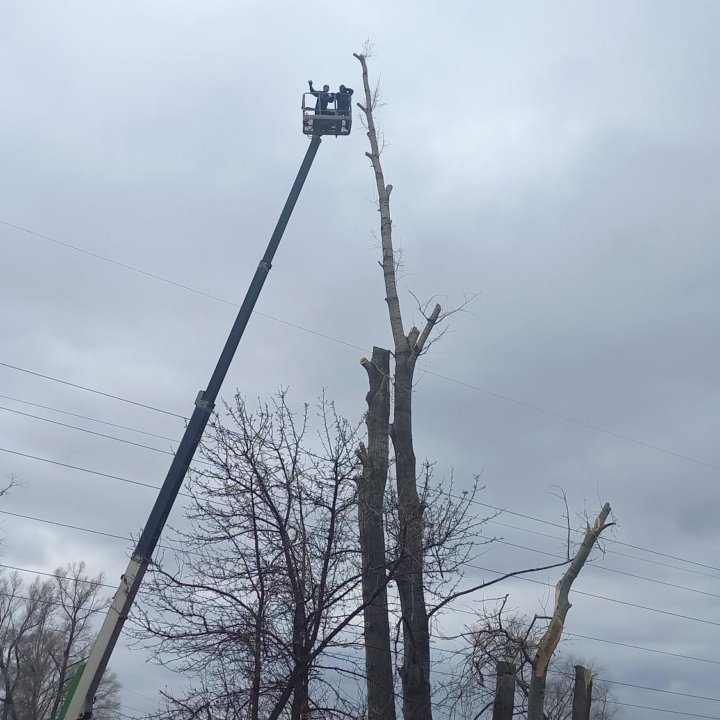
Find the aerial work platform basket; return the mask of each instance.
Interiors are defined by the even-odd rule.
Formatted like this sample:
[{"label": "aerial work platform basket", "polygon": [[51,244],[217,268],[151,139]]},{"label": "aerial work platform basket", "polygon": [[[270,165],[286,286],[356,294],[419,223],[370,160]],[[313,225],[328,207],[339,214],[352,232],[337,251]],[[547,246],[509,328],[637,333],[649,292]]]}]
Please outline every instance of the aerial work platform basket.
[{"label": "aerial work platform basket", "polygon": [[325,108],[321,110],[319,98],[310,93],[304,93],[302,101],[303,133],[307,135],[324,135],[345,136],[350,134],[352,125],[352,110],[340,111],[331,105],[335,104],[333,100],[329,100]]}]

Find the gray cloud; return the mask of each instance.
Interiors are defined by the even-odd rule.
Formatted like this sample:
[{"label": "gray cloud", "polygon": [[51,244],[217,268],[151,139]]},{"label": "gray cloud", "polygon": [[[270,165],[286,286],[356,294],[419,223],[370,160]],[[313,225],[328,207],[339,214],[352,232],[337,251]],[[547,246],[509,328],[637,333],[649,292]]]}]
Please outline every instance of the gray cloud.
[{"label": "gray cloud", "polygon": [[[717,3],[699,1],[688,7],[657,1],[629,3],[455,3],[438,8],[374,2],[264,5],[260,3],[36,3],[5,8],[1,45],[0,218],[239,304],[305,149],[297,106],[307,79],[360,86],[353,51],[372,36],[379,54],[371,69],[382,77],[386,172],[393,191],[396,237],[405,252],[401,288],[457,306],[468,292],[481,294],[423,361],[429,371],[715,466],[718,425],[718,175]],[[567,488],[574,519],[607,498],[618,511],[617,540],[714,566],[717,470],[427,374],[418,383],[417,452],[437,460],[439,477],[454,471],[459,489],[482,471],[484,502],[562,523],[552,484]],[[3,360],[184,415],[206,381],[234,315],[233,307],[119,268],[5,226],[0,226]],[[360,126],[349,140],[325,140],[257,310],[365,349],[390,342],[378,267],[373,183]],[[256,314],[224,388],[263,397],[286,384],[299,404],[326,387],[348,417],[361,416],[366,385],[358,350]],[[152,501],[152,491],[0,453],[0,475],[18,474],[22,482],[0,509],[125,535],[137,534]],[[0,411],[1,446],[157,485],[168,467],[165,455]],[[714,659],[714,627],[577,595],[568,626],[569,632]],[[82,557],[114,581],[125,566],[127,547],[122,541],[4,516],[5,562],[45,570]],[[182,421],[0,367],[0,393],[178,438]],[[598,659],[611,679],[713,696],[712,665],[576,639],[571,651]],[[588,568],[577,589],[712,620],[714,598]],[[609,543],[602,565],[714,593],[719,571]],[[148,695],[170,679],[138,671],[138,652],[123,648],[115,664],[127,688]],[[625,702],[711,714],[715,705],[625,688],[617,694]],[[517,581],[506,587],[518,609],[533,614],[548,590]],[[496,546],[485,561],[498,569],[535,563],[541,555]],[[558,552],[560,541],[489,525],[508,541]],[[107,433],[167,450],[171,443],[114,429]],[[547,526],[507,515],[507,522],[545,533]],[[149,701],[128,693],[127,705],[144,708]],[[627,711],[626,717],[650,718],[651,711]],[[406,318],[419,318],[408,295]],[[447,618],[448,627],[471,619]]]}]

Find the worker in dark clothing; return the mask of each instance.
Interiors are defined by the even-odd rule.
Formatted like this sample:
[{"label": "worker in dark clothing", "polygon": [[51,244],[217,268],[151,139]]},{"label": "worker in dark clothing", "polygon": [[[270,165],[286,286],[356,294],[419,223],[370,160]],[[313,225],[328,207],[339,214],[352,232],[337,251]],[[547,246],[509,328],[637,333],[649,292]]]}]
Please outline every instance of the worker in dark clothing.
[{"label": "worker in dark clothing", "polygon": [[315,109],[316,114],[328,114],[328,104],[334,101],[334,94],[329,92],[330,90],[329,85],[324,85],[322,91],[316,91],[314,90],[312,81],[308,81],[309,85],[310,93],[317,98]]},{"label": "worker in dark clothing", "polygon": [[339,85],[339,92],[334,95],[336,108],[338,115],[351,115],[351,97],[354,92],[352,88],[348,88],[343,85]]}]

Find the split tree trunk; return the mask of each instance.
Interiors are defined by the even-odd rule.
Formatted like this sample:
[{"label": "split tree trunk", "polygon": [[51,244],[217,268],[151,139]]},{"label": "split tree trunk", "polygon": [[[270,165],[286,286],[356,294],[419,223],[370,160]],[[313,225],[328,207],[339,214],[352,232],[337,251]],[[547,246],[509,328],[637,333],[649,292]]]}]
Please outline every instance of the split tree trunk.
[{"label": "split tree trunk", "polygon": [[370,388],[366,398],[368,409],[366,420],[368,435],[367,449],[361,444],[357,454],[362,462],[363,473],[358,485],[358,511],[360,546],[362,558],[362,582],[364,607],[364,636],[368,713],[368,720],[396,720],[394,678],[391,648],[387,595],[386,551],[384,517],[384,499],[388,474],[389,452],[388,432],[390,408],[390,351],[374,346],[371,362],[364,358],[360,361],[368,374]]},{"label": "split tree trunk", "polygon": [[560,640],[567,614],[571,606],[569,599],[569,592],[573,583],[586,561],[601,532],[608,526],[606,522],[611,510],[610,505],[606,503],[592,526],[587,527],[584,539],[570,565],[556,586],[556,600],[554,612],[547,630],[540,641],[537,652],[533,661],[530,688],[528,699],[528,720],[543,720],[543,714],[547,672],[550,660]]},{"label": "split tree trunk", "polygon": [[412,432],[412,386],[415,364],[440,314],[440,306],[436,305],[422,332],[413,327],[405,334],[397,288],[390,208],[391,185],[386,185],[380,158],[380,150],[373,115],[374,98],[369,83],[365,56],[355,54],[362,66],[365,104],[358,105],[365,115],[371,151],[366,153],[372,164],[376,181],[381,222],[382,268],[395,356],[393,421],[390,432],[395,454],[400,540],[400,556],[396,573],[403,637],[403,662],[400,673],[402,683],[404,720],[432,720],[430,676],[430,638],[423,577],[423,508],[417,492],[416,462]]}]

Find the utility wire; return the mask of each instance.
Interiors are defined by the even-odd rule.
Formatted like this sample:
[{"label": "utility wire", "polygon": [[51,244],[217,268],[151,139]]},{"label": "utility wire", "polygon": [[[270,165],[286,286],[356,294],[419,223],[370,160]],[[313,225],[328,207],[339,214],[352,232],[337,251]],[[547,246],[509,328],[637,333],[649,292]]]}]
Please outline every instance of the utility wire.
[{"label": "utility wire", "polygon": [[94,436],[103,438],[164,454],[174,456],[173,452],[150,446],[114,436],[94,431],[89,429],[76,426],[65,423],[18,410],[0,406],[0,411],[5,411],[29,418],[38,420],[58,426],[90,434]]},{"label": "utility wire", "polygon": [[[527,409],[619,439],[680,459],[715,470],[720,470],[720,465],[710,463],[688,455],[676,452],[648,442],[560,413],[480,387],[471,383],[425,369],[424,373],[438,378]],[[71,250],[85,254],[116,266],[231,306],[239,308],[237,304],[193,287],[115,260],[110,258],[0,219],[1,224],[43,239]],[[282,323],[342,345],[368,353],[367,349],[354,344],[314,330],[267,315],[256,312],[256,314]]]},{"label": "utility wire", "polygon": [[[155,490],[159,490],[160,486],[106,473],[95,471],[85,468],[56,461],[30,454],[14,451],[0,447],[0,451],[22,457],[106,478]],[[618,574],[686,591],[713,597],[720,599],[720,595],[701,590],[659,580],[600,565],[588,565],[591,567]],[[564,557],[554,553],[496,538],[493,542],[520,549],[562,559]],[[191,494],[181,491],[178,496],[193,498]],[[514,527],[520,531],[526,529]],[[489,524],[496,521],[488,520]],[[549,537],[555,536],[545,535]],[[662,565],[663,563],[656,563]]]},{"label": "utility wire", "polygon": [[[615,550],[612,551],[614,556],[627,558],[662,567],[669,568],[692,574],[715,579],[720,579],[717,574],[712,574],[651,559],[625,553]],[[487,519],[488,523],[551,539],[565,543],[567,542],[567,538],[558,536],[527,528],[502,522],[495,518]],[[609,539],[603,538],[604,541]]]},{"label": "utility wire", "polygon": [[[666,558],[720,572],[720,568],[715,566],[710,565],[670,554],[624,542],[611,538],[603,538],[604,542],[611,543]],[[566,531],[568,527],[558,523],[508,509],[503,507],[482,502],[473,498],[470,502],[472,504],[506,514],[530,520]],[[0,408],[1,409],[20,414],[24,414],[29,417],[61,425],[65,427],[93,434],[97,434],[107,438],[127,443],[136,444],[129,441],[111,436],[105,435],[89,430],[75,426],[67,425],[41,417],[6,408]],[[32,374],[38,374],[31,371],[15,366],[10,366],[4,363],[0,363],[0,365],[8,367]],[[464,496],[455,494],[448,492],[443,493],[450,497],[459,500],[467,500]],[[172,453],[148,446],[137,444],[142,447],[166,454],[172,454]],[[644,558],[638,558],[634,556],[626,556],[646,562],[653,562]],[[101,395],[113,397],[107,393],[92,390],[91,392],[96,392]],[[665,566],[690,572],[692,572],[688,570],[669,565],[663,564]],[[574,534],[582,534],[582,531],[570,528]],[[534,533],[540,535],[539,532],[523,528],[524,531]],[[125,429],[141,432],[141,431],[119,425]],[[179,442],[167,437],[157,436],[175,442]],[[175,414],[168,411],[160,410],[160,412],[165,412],[173,416]],[[197,463],[208,464],[198,459]],[[49,376],[41,376],[51,379],[58,380]],[[46,408],[61,412],[65,411],[50,408]],[[66,382],[59,379],[58,382]],[[18,400],[20,402],[26,401]],[[85,418],[92,420],[92,418]]]},{"label": "utility wire", "polygon": [[[720,594],[705,591],[660,580],[643,576],[613,568],[588,562],[586,567],[597,569],[658,584],[676,589],[695,593],[715,598],[720,599]],[[495,539],[493,542],[515,548],[533,552],[546,556],[565,560],[565,556],[543,550],[509,542],[502,539]]]},{"label": "utility wire", "polygon": [[139,434],[176,443],[178,442],[176,439],[120,424],[114,423],[97,418],[71,412],[49,406],[20,399],[12,396],[0,395],[0,399],[8,400],[30,406],[38,408],[97,423]]},{"label": "utility wire", "polygon": [[[640,604],[600,595],[579,590],[573,588],[572,591],[575,594],[602,600],[655,613],[679,618],[713,626],[720,627],[720,622],[714,621],[656,608]],[[552,583],[536,580],[520,575],[513,577],[517,579],[551,588],[556,587]],[[506,574],[497,570],[486,568],[472,564],[468,564],[467,567],[480,570],[484,572],[489,572],[501,576]]]},{"label": "utility wire", "polygon": [[68,580],[75,583],[79,583],[93,585],[100,587],[104,587],[109,589],[116,590],[116,586],[112,586],[104,583],[86,579],[76,578],[69,576],[59,575],[55,573],[40,571],[22,567],[4,564],[0,564],[0,568],[43,576],[50,577],[56,579],[61,579]]},{"label": "utility wire", "polygon": [[678,715],[686,717],[697,718],[701,718],[707,720],[720,720],[720,716],[712,716],[708,715],[691,713],[684,711],[679,711],[642,705],[616,701],[608,699],[604,702],[618,706],[634,708],[639,709],[643,709],[670,714]]},{"label": "utility wire", "polygon": [[117,395],[105,392],[85,386],[34,371],[4,362],[0,362],[0,366],[31,375],[39,377],[68,386],[102,396],[167,415],[186,420],[187,418],[179,414],[136,401]]},{"label": "utility wire", "polygon": [[[56,425],[106,439],[126,444],[148,450],[158,453],[174,457],[175,453],[171,451],[162,449],[110,435],[104,433],[100,433],[89,429],[69,424],[17,410],[0,406],[0,411],[4,411]],[[201,459],[194,459],[193,462],[198,464],[211,465],[209,462]]]},{"label": "utility wire", "polygon": [[602,638],[598,638],[570,632],[565,635],[570,637],[608,644],[621,647],[668,656],[685,660],[690,660],[709,664],[720,665],[720,660],[699,657],[641,646]]},{"label": "utility wire", "polygon": [[[720,572],[720,567],[710,565],[659,551],[646,548],[611,538],[603,538],[604,542],[627,547],[658,556],[683,562],[700,567]],[[495,511],[534,521],[546,525],[561,529],[567,533],[567,525],[565,525],[526,514],[513,511],[503,507],[481,502],[473,499],[471,503],[491,509]],[[584,534],[584,531],[571,528],[571,532],[578,534]],[[462,496],[446,493],[451,497],[458,499],[463,499]]]},{"label": "utility wire", "polygon": [[[643,604],[635,603],[584,591],[573,589],[575,594],[602,600],[650,612],[679,618],[712,626],[720,627],[720,622],[651,607]],[[66,528],[121,540],[125,542],[132,541],[132,538],[84,527],[4,510],[0,510],[0,514]],[[550,588],[555,586],[550,583],[533,579],[522,575],[517,575],[513,578]],[[499,576],[505,575],[506,573],[472,564],[468,564],[467,567],[485,572],[489,572]],[[182,554],[188,554],[187,550],[182,549],[171,546],[163,546],[166,548]]]},{"label": "utility wire", "polygon": [[[121,476],[111,474],[93,470],[82,467],[53,460],[30,454],[12,450],[0,447],[0,452],[2,452],[38,461],[85,473],[116,480],[126,483],[156,490],[160,490],[160,486],[126,478]],[[191,496],[185,493],[179,493],[178,495]]]},{"label": "utility wire", "polygon": [[[0,452],[3,452],[87,473],[151,489],[159,490],[160,486],[142,482],[119,476],[95,471],[82,467],[59,462],[33,455],[19,452],[0,447]],[[632,573],[601,565],[588,565],[594,568],[677,589],[720,599],[720,594],[713,593]],[[561,559],[565,557],[555,553],[507,541],[496,537],[493,541],[507,546]],[[192,498],[192,494],[180,492],[180,496]],[[521,531],[527,529],[510,526]],[[542,534],[548,537],[556,537],[550,535]],[[491,519],[488,523],[496,522]]]}]

